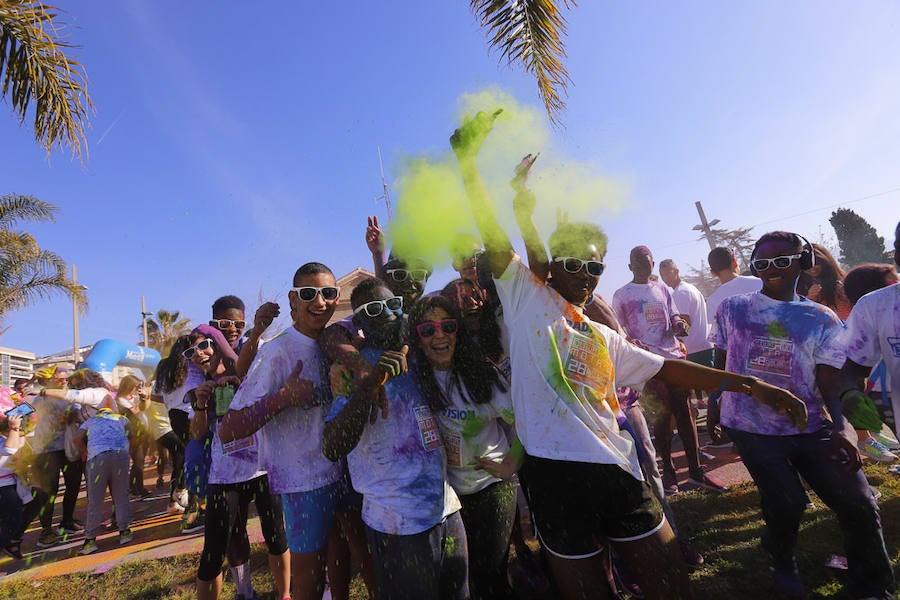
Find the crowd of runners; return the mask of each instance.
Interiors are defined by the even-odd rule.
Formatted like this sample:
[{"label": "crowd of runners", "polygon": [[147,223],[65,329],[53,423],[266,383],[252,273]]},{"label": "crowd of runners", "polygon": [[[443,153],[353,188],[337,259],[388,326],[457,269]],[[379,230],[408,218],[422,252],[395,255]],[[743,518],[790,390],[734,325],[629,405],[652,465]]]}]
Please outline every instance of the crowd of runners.
[{"label": "crowd of runners", "polygon": [[[518,255],[496,217],[474,160],[493,123],[493,116],[479,113],[450,137],[481,239],[460,235],[449,250],[459,277],[435,293],[423,294],[433,266],[414,256],[384,255],[384,239],[377,219],[371,217],[365,234],[377,277],[363,280],[350,293],[352,316],[331,322],[342,292],[324,255],[297,268],[287,297],[292,326],[264,344],[259,339],[281,309],[265,302],[249,324],[240,298],[225,295],[213,302],[211,320],[176,341],[149,383],[128,375],[114,389],[95,371],[47,368],[16,384],[17,401],[35,407],[31,416],[16,410],[3,420],[0,441],[0,548],[21,559],[23,534],[36,517],[42,526],[35,548],[50,548],[69,535],[84,535],[81,554],[92,554],[109,513],[122,545],[132,541],[130,502],[154,497],[143,485],[147,452],[171,461],[167,513],[182,514],[182,532],[205,535],[197,571],[197,598],[218,598],[226,559],[240,599],[253,599],[247,519],[251,500],[259,517],[277,598],[321,598],[327,582],[333,598],[349,598],[350,578],[358,572],[372,598],[515,598],[508,571],[511,544],[522,561],[530,556],[517,515],[529,511],[547,575],[559,598],[609,598],[607,565],[610,555],[634,592],[649,598],[691,598],[688,571],[704,560],[681,536],[667,498],[686,485],[721,493],[727,486],[704,469],[693,402],[708,392],[708,428],[716,443],[733,443],[759,490],[766,527],[761,547],[770,556],[774,586],[789,599],[805,596],[794,550],[809,486],[836,515],[845,540],[849,593],[855,598],[893,598],[894,576],[883,538],[878,504],[861,468],[861,455],[884,463],[897,460],[890,381],[900,381],[900,288],[893,265],[862,265],[845,274],[826,250],[795,233],[776,231],[760,236],[750,258],[751,275],[742,275],[731,249],[715,248],[707,259],[721,285],[708,299],[681,278],[675,262],[661,261],[658,280],[651,248],[637,245],[630,252],[632,279],[607,302],[594,292],[603,271],[608,239],[597,225],[562,221],[545,243],[532,220],[537,200],[527,184],[534,157],[529,155],[513,171],[514,209],[528,262]],[[676,428],[688,462],[688,480],[679,482],[671,452]],[[83,478],[87,484],[86,521],[78,523],[73,512]],[[64,488],[61,521],[53,526],[61,474]],[[900,261],[900,223],[893,254]],[[640,405],[652,400],[652,419]]]}]

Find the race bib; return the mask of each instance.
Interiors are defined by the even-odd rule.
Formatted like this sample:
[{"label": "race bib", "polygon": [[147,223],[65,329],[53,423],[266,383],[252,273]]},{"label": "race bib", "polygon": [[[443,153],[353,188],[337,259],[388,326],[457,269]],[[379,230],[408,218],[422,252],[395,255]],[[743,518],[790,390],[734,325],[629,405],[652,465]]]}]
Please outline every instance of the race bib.
[{"label": "race bib", "polygon": [[451,433],[445,436],[444,442],[447,456],[448,466],[455,467],[462,467],[462,440],[460,435],[456,433]]},{"label": "race bib", "polygon": [[778,338],[756,337],[751,341],[748,353],[747,367],[749,371],[787,377],[791,375],[794,344],[790,339]]},{"label": "race bib", "polygon": [[603,346],[597,338],[590,338],[576,332],[569,334],[570,341],[565,363],[566,376],[571,381],[592,389],[598,397],[604,397],[609,386],[612,372],[609,356],[604,344]]},{"label": "race bib", "polygon": [[645,302],[642,307],[644,318],[647,324],[651,326],[661,325],[665,328],[668,328],[666,313],[665,309],[662,303],[656,302]]},{"label": "race bib", "polygon": [[420,433],[423,445],[426,451],[431,451],[440,448],[442,441],[438,427],[430,409],[425,406],[420,406],[413,409]]},{"label": "race bib", "polygon": [[230,456],[244,450],[255,448],[255,436],[251,436],[239,439],[226,443],[222,443],[223,454]]}]

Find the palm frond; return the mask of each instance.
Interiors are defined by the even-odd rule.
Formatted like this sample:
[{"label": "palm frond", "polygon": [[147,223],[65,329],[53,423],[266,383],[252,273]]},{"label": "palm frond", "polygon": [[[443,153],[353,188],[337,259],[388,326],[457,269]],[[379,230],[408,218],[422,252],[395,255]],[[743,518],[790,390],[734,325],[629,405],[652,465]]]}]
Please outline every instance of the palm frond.
[{"label": "palm frond", "polygon": [[77,301],[83,313],[87,309],[88,301],[84,287],[73,283],[67,276],[67,266],[61,257],[50,251],[41,249],[36,246],[22,248],[21,254],[0,254],[0,320],[9,312],[29,305],[40,299],[46,299],[57,293],[62,293],[72,299]]},{"label": "palm frond", "polygon": [[66,55],[66,51],[74,46],[61,39],[61,26],[56,19],[58,8],[30,0],[0,0],[0,95],[9,98],[14,113],[24,122],[33,100],[35,106],[34,121],[35,140],[49,153],[55,145],[67,147],[81,160],[87,152],[85,129],[89,124],[89,113],[94,107],[87,91],[87,73],[80,63]]},{"label": "palm frond", "polygon": [[[557,125],[561,124],[560,115],[566,105],[563,96],[571,80],[563,62],[566,56],[565,47],[563,39],[566,33],[566,22],[556,2],[552,0],[470,0],[471,9],[481,21],[482,27],[486,29],[489,37],[489,45],[511,64],[517,63],[536,78],[539,93],[551,122]],[[562,0],[566,8],[577,6],[575,0]]]},{"label": "palm frond", "polygon": [[32,196],[17,194],[7,194],[0,196],[0,230],[7,230],[21,221],[44,222],[55,222],[55,215],[58,210],[57,206]]}]

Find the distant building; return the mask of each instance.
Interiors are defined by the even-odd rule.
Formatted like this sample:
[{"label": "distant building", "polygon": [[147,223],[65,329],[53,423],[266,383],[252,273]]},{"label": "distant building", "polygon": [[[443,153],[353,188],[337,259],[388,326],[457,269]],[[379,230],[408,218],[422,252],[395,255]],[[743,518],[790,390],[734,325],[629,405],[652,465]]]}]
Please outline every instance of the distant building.
[{"label": "distant building", "polygon": [[16,379],[22,378],[29,379],[32,377],[35,354],[31,352],[4,347],[0,347],[0,382],[3,386],[12,387]]}]

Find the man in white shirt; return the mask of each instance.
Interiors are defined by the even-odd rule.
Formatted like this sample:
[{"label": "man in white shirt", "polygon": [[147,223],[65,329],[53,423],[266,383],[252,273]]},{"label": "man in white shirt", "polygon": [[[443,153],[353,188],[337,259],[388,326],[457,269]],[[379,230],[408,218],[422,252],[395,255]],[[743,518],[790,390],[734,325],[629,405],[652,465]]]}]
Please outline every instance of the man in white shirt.
[{"label": "man in white shirt", "polygon": [[[845,413],[856,424],[850,413],[856,408],[868,406],[871,411],[875,410],[867,396],[862,393],[864,380],[879,361],[884,361],[889,381],[894,382],[890,402],[893,407],[900,409],[900,340],[900,284],[893,284],[865,295],[855,304],[846,324],[843,340],[846,347],[846,360],[841,372],[852,379],[854,385],[841,394]],[[895,229],[894,262],[900,266],[900,222]]]},{"label": "man in white shirt", "polygon": [[672,259],[663,259],[659,265],[659,273],[665,284],[672,289],[672,297],[682,317],[686,319],[690,327],[688,335],[682,339],[687,351],[687,359],[708,366],[712,366],[712,346],[706,339],[708,335],[708,320],[706,302],[701,292],[693,285],[681,279],[679,268]]},{"label": "man in white shirt", "polygon": [[733,252],[730,248],[722,247],[716,247],[707,255],[711,273],[719,279],[721,285],[706,299],[708,322],[712,323],[715,318],[716,310],[724,299],[735,295],[760,291],[761,283],[758,278],[750,276],[742,276]]}]

